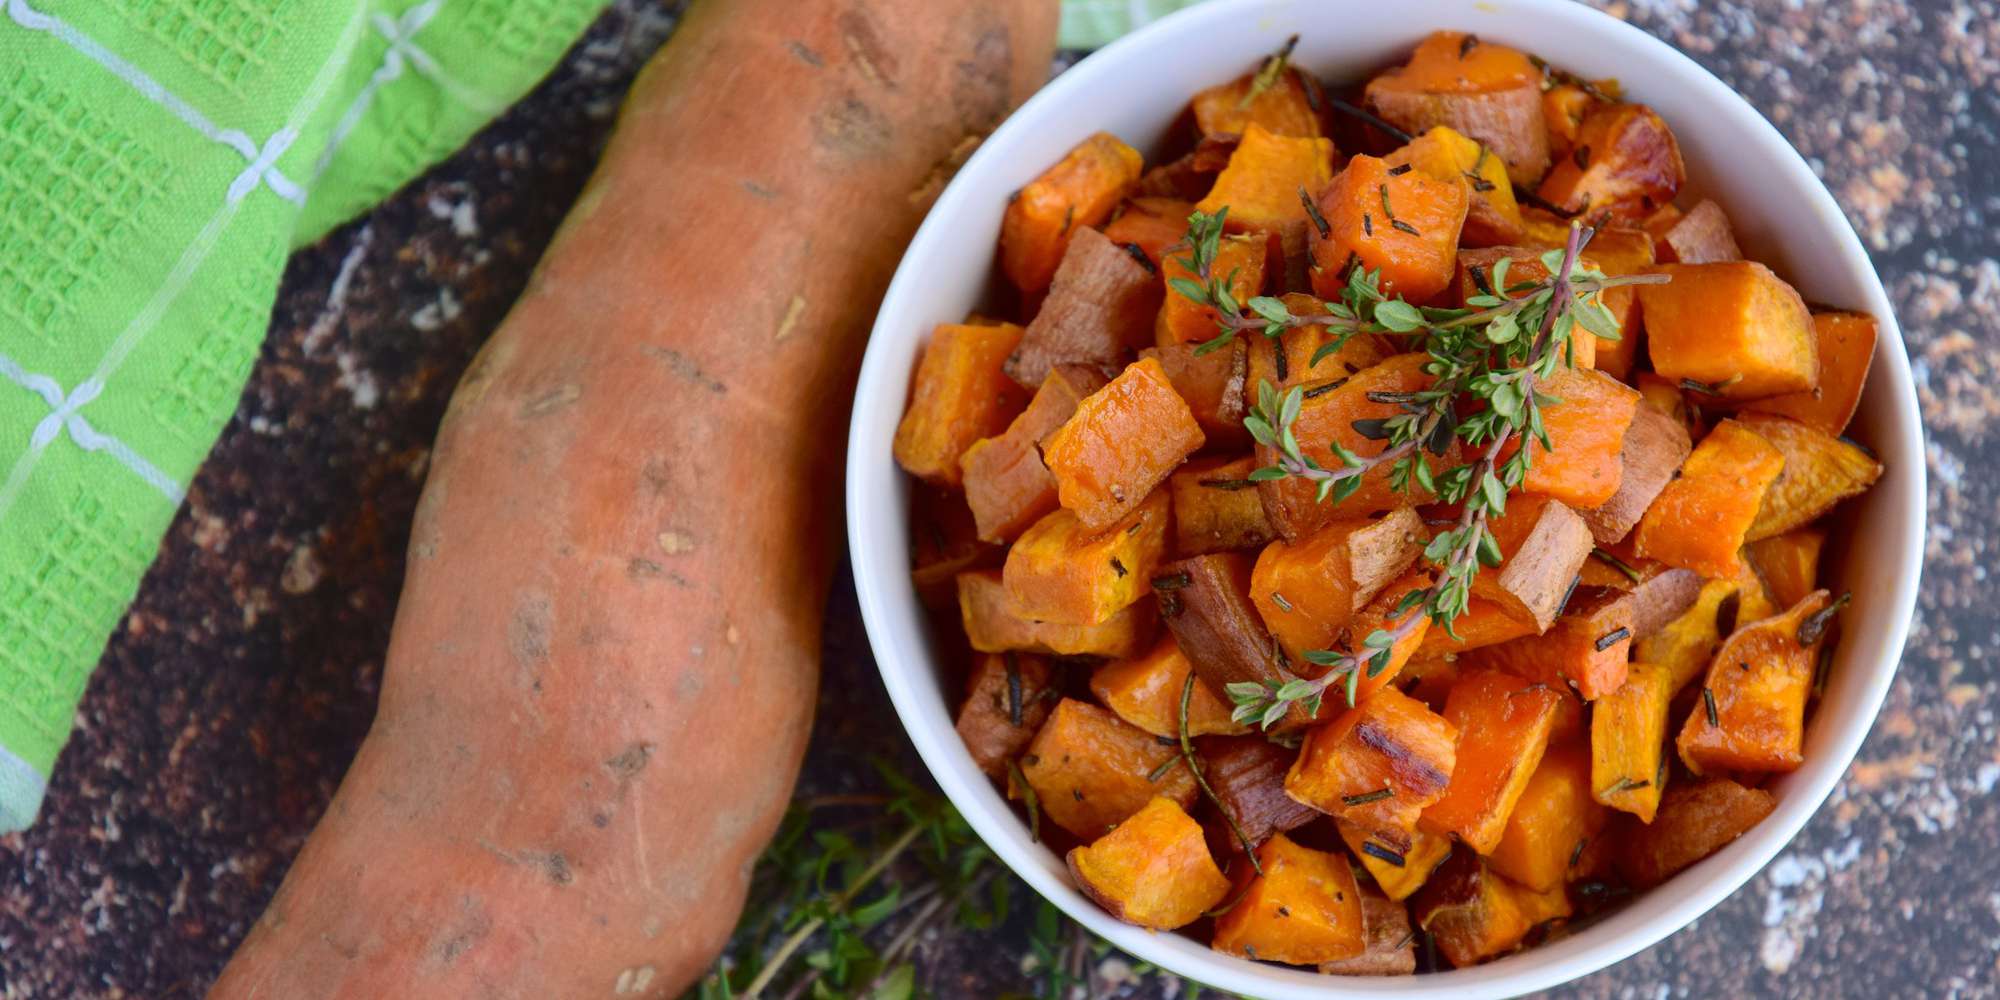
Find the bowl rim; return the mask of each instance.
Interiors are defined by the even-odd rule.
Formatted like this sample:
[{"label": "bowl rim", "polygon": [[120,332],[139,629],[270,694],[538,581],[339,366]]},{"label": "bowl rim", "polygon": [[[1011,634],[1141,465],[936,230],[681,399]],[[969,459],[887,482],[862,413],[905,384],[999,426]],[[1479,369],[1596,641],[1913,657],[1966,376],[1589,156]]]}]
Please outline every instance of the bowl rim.
[{"label": "bowl rim", "polygon": [[1752,140],[1788,183],[1800,185],[1859,284],[1880,331],[1868,392],[1892,396],[1877,447],[1915,459],[1876,487],[1888,491],[1900,484],[1901,522],[1874,527],[1897,532],[1897,562],[1879,613],[1866,619],[1880,631],[1853,629],[1843,642],[1861,645],[1875,669],[1867,675],[1846,725],[1827,734],[1810,770],[1802,768],[1772,815],[1730,845],[1669,881],[1677,891],[1660,911],[1559,955],[1538,947],[1468,969],[1426,975],[1343,979],[1224,955],[1176,934],[1156,934],[1116,920],[1077,891],[1050,850],[1026,840],[1025,825],[984,782],[976,788],[955,765],[970,762],[944,707],[946,726],[924,719],[927,695],[912,688],[911,672],[935,670],[927,638],[893,622],[897,610],[922,619],[906,567],[872,573],[866,557],[884,538],[869,515],[882,504],[883,462],[899,477],[872,412],[892,403],[899,417],[908,388],[904,357],[884,347],[915,297],[928,254],[949,251],[949,224],[975,193],[958,179],[975,174],[1057,106],[1072,105],[1078,96],[1117,82],[1107,76],[1131,51],[1147,49],[1166,37],[1287,6],[1286,0],[1209,0],[1164,17],[1091,54],[1037,92],[989,137],[934,203],[887,289],[862,366],[847,446],[845,504],[859,607],[879,671],[906,732],[940,787],[1003,864],[1066,914],[1130,955],[1219,989],[1271,998],[1398,996],[1444,1000],[1512,996],[1556,986],[1613,965],[1679,931],[1742,887],[1792,841],[1839,783],[1873,725],[1906,645],[1922,566],[1926,491],[1922,429],[1906,348],[1889,297],[1858,236],[1830,192],[1781,132],[1725,83],[1672,45],[1622,21],[1572,0],[1507,0],[1506,6],[1640,49],[1648,49]]}]

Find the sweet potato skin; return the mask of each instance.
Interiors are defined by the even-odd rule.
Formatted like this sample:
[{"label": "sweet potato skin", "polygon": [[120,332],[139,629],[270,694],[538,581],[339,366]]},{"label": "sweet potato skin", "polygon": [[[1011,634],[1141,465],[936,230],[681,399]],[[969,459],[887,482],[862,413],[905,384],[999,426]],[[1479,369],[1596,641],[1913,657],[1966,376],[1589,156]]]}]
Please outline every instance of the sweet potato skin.
[{"label": "sweet potato skin", "polygon": [[1776,802],[1769,791],[1744,786],[1727,778],[1712,777],[1673,787],[1666,792],[1655,820],[1649,825],[1623,824],[1614,832],[1621,843],[1613,858],[1618,871],[1637,888],[1651,888],[1722,848],[1774,811]]},{"label": "sweet potato skin", "polygon": [[[516,305],[464,377],[446,414],[412,533],[409,566],[372,731],[271,904],[213,988],[212,998],[594,997],[643,977],[646,996],[673,997],[708,967],[735,924],[752,865],[785,810],[807,736],[817,684],[821,624],[838,535],[833,512],[810,500],[838,492],[838,436],[875,306],[927,206],[916,193],[967,137],[983,133],[1047,76],[1054,5],[1024,0],[946,7],[862,2],[805,9],[784,0],[696,4],[636,83],[603,161]],[[873,80],[842,36],[863,33],[896,55],[893,90]],[[719,142],[688,142],[721,118],[758,123]],[[673,262],[700,258],[700,280],[675,284]],[[787,49],[794,41],[821,55],[809,66]],[[858,120],[894,130],[888,142]]]},{"label": "sweet potato skin", "polygon": [[1019,192],[1009,204],[1003,219],[1000,250],[1001,268],[1022,292],[1031,295],[1049,287],[1073,235],[1080,229],[1100,225],[1138,181],[1142,164],[1140,154],[1115,136],[1101,132],[1089,137]]},{"label": "sweet potato skin", "polygon": [[1414,134],[1442,124],[1487,145],[1506,162],[1508,175],[1516,185],[1533,185],[1549,167],[1548,140],[1541,93],[1542,74],[1520,51],[1475,40],[1468,46],[1466,34],[1439,30],[1421,42],[1407,65],[1374,78],[1368,85],[1363,98],[1371,108],[1387,120]]},{"label": "sweet potato skin", "polygon": [[1047,659],[1037,656],[1010,653],[981,655],[975,663],[968,685],[968,692],[957,719],[956,730],[980,769],[991,777],[1000,778],[1006,774],[1006,764],[1025,749],[1048,716],[1058,693],[1051,686],[1051,666]]}]

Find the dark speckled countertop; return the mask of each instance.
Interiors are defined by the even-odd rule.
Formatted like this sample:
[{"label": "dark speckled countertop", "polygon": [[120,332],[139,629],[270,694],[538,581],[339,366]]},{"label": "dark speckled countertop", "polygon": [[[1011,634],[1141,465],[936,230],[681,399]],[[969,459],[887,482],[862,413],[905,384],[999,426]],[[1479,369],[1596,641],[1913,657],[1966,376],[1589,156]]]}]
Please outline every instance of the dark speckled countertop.
[{"label": "dark speckled countertop", "polygon": [[[265,903],[331,794],[371,719],[414,505],[447,395],[484,336],[499,322],[589,169],[631,75],[672,28],[676,3],[618,0],[548,82],[451,161],[291,261],[260,365],[90,686],[37,827],[0,841],[0,1000],[199,996]],[[2000,683],[1990,654],[2000,649],[2000,594],[1988,569],[2000,535],[2000,444],[1991,431],[2000,407],[2000,101],[2000,10],[1993,1],[1634,0],[1600,5],[1677,45],[1739,89],[1805,152],[1864,237],[1900,311],[1927,423],[1931,529],[1919,619],[1885,710],[1847,780],[1794,844],[1734,898],[1657,948],[1560,991],[1574,998],[2000,996]],[[865,753],[904,753],[844,580],[836,585],[828,633],[828,683],[805,789],[824,794],[866,782]],[[988,996],[1020,986],[1015,949],[934,933],[919,949],[924,981],[939,996]],[[1107,993],[1167,998],[1183,992],[1169,977],[1137,977],[1115,957],[1098,965]]]}]

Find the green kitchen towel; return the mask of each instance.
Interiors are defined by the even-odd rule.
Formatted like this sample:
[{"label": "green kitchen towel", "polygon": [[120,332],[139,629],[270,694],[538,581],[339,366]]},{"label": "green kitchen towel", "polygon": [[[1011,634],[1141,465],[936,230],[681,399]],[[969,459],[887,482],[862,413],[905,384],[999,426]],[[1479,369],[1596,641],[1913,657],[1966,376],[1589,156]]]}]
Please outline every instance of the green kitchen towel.
[{"label": "green kitchen towel", "polygon": [[1092,49],[1100,47],[1130,31],[1143,26],[1182,8],[1191,6],[1199,0],[1064,0],[1058,30],[1058,45],[1065,49]]},{"label": "green kitchen towel", "polygon": [[600,0],[0,0],[0,834],[31,824],[90,672],[134,592],[192,476],[231,413],[259,349],[287,253],[356,214],[445,156],[542,77],[605,3]]}]

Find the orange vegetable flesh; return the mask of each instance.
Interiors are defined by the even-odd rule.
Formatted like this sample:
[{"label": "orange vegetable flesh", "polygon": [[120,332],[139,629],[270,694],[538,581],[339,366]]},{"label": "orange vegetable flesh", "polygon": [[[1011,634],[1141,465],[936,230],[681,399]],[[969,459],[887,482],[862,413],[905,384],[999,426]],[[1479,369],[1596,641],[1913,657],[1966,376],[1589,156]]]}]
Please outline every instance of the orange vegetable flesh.
[{"label": "orange vegetable flesh", "polygon": [[1057,694],[1051,687],[1051,667],[1045,657],[1007,653],[978,656],[968,683],[968,693],[957,718],[956,729],[976,763],[991,777],[1000,778],[1006,774],[1006,765],[1024,751],[1050,713]]},{"label": "orange vegetable flesh", "polygon": [[1186,402],[1176,393],[1157,360],[1143,359],[1127,367],[1123,373],[1079,404],[1074,415],[1045,442],[1043,458],[1056,480],[1059,502],[1087,528],[1103,529],[1122,519],[1205,440]]},{"label": "orange vegetable flesh", "polygon": [[1098,532],[1084,527],[1070,510],[1054,510],[1031,527],[1010,547],[1003,569],[1003,581],[1014,613],[1032,620],[1062,625],[1099,626],[1150,592],[1150,578],[1166,552],[1170,517],[1170,496],[1167,490],[1156,490],[1121,520]]},{"label": "orange vegetable flesh", "polygon": [[1366,87],[1363,100],[1386,120],[1415,135],[1441,124],[1488,146],[1506,162],[1510,179],[1517,185],[1532,186],[1549,167],[1548,142],[1541,95],[1543,74],[1522,52],[1456,32],[1439,30],[1420,43],[1407,64],[1377,76]]},{"label": "orange vegetable flesh", "polygon": [[1554,498],[1580,510],[1599,506],[1614,497],[1622,480],[1622,444],[1639,403],[1639,393],[1601,372],[1559,366],[1553,377],[1538,383],[1537,390],[1562,401],[1541,409],[1552,448],[1545,447],[1537,440],[1529,440],[1531,464],[1521,488],[1530,493]]},{"label": "orange vegetable flesh", "polygon": [[1599,698],[1593,705],[1590,738],[1591,762],[1589,786],[1596,801],[1650,823],[1655,815],[1667,778],[1664,748],[1670,703],[1675,693],[1674,673],[1668,668],[1649,663],[1632,663],[1625,682],[1616,690]]},{"label": "orange vegetable flesh", "polygon": [[1193,922],[1225,898],[1231,885],[1211,857],[1201,827],[1172,799],[1157,796],[1088,846],[1072,849],[1066,857],[1067,866],[1081,890],[1120,920],[1155,930],[1172,930]]},{"label": "orange vegetable flesh", "polygon": [[1830,595],[1823,590],[1813,592],[1782,614],[1741,628],[1718,648],[1701,691],[1701,703],[1690,713],[1675,743],[1682,760],[1696,775],[1715,770],[1734,772],[1790,772],[1803,763],[1804,717],[1821,648],[1828,632],[1820,615],[1832,602]]},{"label": "orange vegetable flesh", "polygon": [[1784,456],[1783,472],[1765,493],[1756,518],[1744,536],[1751,541],[1772,537],[1804,525],[1824,515],[1842,500],[1861,494],[1873,485],[1883,473],[1883,465],[1863,448],[1786,417],[1749,413],[1741,415],[1737,421],[1772,444]]},{"label": "orange vegetable flesh", "polygon": [[1333,143],[1328,139],[1289,137],[1272,133],[1253,121],[1242,134],[1242,138],[1208,195],[1197,204],[1198,210],[1212,214],[1228,208],[1227,225],[1234,231],[1258,230],[1275,231],[1287,225],[1306,222],[1307,214],[1299,191],[1318,192],[1332,180]]},{"label": "orange vegetable flesh", "polygon": [[[1595,342],[1593,367],[1623,381],[1629,381],[1640,357],[1644,326],[1636,287],[1622,286],[1603,290],[1599,298],[1618,323],[1621,335],[1616,340],[1593,336],[1587,337]],[[1611,227],[1597,230],[1587,246],[1588,256],[1595,268],[1612,277],[1646,273],[1655,266],[1655,241],[1643,230]]]},{"label": "orange vegetable flesh", "polygon": [[1690,569],[1705,577],[1733,577],[1743,568],[1738,552],[1757,517],[1762,498],[1784,468],[1784,455],[1756,432],[1731,419],[1718,424],[1689,455],[1678,478],[1667,484],[1634,531],[1636,554],[1674,566]]},{"label": "orange vegetable flesh", "polygon": [[1635,604],[1625,594],[1616,590],[1574,595],[1569,610],[1550,631],[1538,637],[1529,637],[1478,649],[1467,655],[1469,664],[1501,670],[1557,688],[1574,687],[1585,700],[1593,700],[1619,687],[1625,680],[1634,621]]},{"label": "orange vegetable flesh", "polygon": [[1877,334],[1877,322],[1872,316],[1849,313],[1828,312],[1813,314],[1812,321],[1818,366],[1816,386],[1808,390],[1771,396],[1746,403],[1747,409],[1787,416],[1830,435],[1841,435],[1853,416],[1871,366]]},{"label": "orange vegetable flesh", "polygon": [[1822,528],[1806,527],[1753,542],[1746,547],[1744,554],[1758,578],[1762,580],[1774,601],[1780,605],[1788,607],[1798,602],[1817,587],[1820,556],[1827,539],[1827,531]]},{"label": "orange vegetable flesh", "polygon": [[1487,860],[1463,848],[1454,852],[1412,900],[1411,908],[1419,926],[1428,931],[1438,951],[1457,967],[1467,967],[1516,949],[1537,925],[1567,917],[1572,911],[1566,893],[1560,889],[1540,894],[1495,873]]},{"label": "orange vegetable flesh", "polygon": [[1762,584],[1747,565],[1736,577],[1705,580],[1691,608],[1653,635],[1640,637],[1633,646],[1634,660],[1658,665],[1670,671],[1673,689],[1676,693],[1705,672],[1719,643],[1738,627],[1778,613]]},{"label": "orange vegetable flesh", "polygon": [[1434,573],[1420,564],[1385,587],[1355,617],[1347,640],[1334,648],[1351,655],[1360,655],[1370,652],[1364,645],[1367,637],[1379,631],[1398,637],[1388,650],[1389,658],[1378,666],[1374,656],[1363,656],[1362,676],[1357,683],[1357,700],[1396,682],[1404,668],[1422,646],[1434,624],[1421,603],[1403,606],[1408,595],[1426,590],[1434,581]]},{"label": "orange vegetable flesh", "polygon": [[[1159,737],[1179,735],[1181,697],[1192,668],[1171,635],[1163,635],[1150,651],[1138,657],[1106,663],[1091,673],[1090,688],[1097,699],[1127,722]],[[1231,720],[1231,706],[1216,695],[1206,683],[1197,678],[1188,699],[1187,730],[1191,736],[1244,733],[1249,727]]]},{"label": "orange vegetable flesh", "polygon": [[1686,425],[1649,404],[1636,407],[1619,452],[1620,472],[1618,490],[1608,501],[1580,513],[1599,545],[1615,545],[1626,540],[1651,505],[1678,472],[1693,448]]},{"label": "orange vegetable flesh", "polygon": [[1048,288],[1073,234],[1078,228],[1099,226],[1137,182],[1142,168],[1141,154],[1114,136],[1100,132],[1084,140],[1061,161],[1016,193],[1003,216],[1000,240],[1001,268],[1019,291],[1032,294]]},{"label": "orange vegetable flesh", "polygon": [[1392,687],[1379,690],[1328,724],[1310,729],[1285,784],[1288,795],[1321,811],[1349,821],[1394,844],[1406,846],[1419,814],[1442,796],[1454,773],[1457,728],[1416,700]]},{"label": "orange vegetable flesh", "polygon": [[1027,394],[1006,377],[1001,366],[1020,341],[1024,330],[1010,324],[989,326],[948,324],[937,327],[919,362],[909,402],[894,439],[893,452],[898,463],[911,474],[940,485],[955,487],[962,483],[961,456],[975,441],[1001,433],[1027,403]]},{"label": "orange vegetable flesh", "polygon": [[1380,289],[1386,297],[1402,296],[1413,302],[1428,302],[1451,286],[1460,232],[1468,211],[1468,187],[1462,183],[1449,183],[1412,169],[1395,174],[1382,159],[1357,154],[1317,198],[1318,210],[1329,229],[1312,231],[1312,282],[1315,295],[1332,300],[1345,286],[1350,265],[1380,272]]},{"label": "orange vegetable flesh", "polygon": [[1439,124],[1383,158],[1391,168],[1407,164],[1441,181],[1465,185],[1469,191],[1468,212],[1461,234],[1462,245],[1473,247],[1509,245],[1519,241],[1523,234],[1521,213],[1503,159],[1483,144]]},{"label": "orange vegetable flesh", "polygon": [[1376,838],[1368,828],[1345,820],[1337,820],[1336,825],[1343,840],[1389,899],[1400,901],[1415,893],[1424,883],[1435,868],[1451,853],[1452,844],[1449,838],[1436,835],[1419,828],[1410,831],[1409,844],[1392,843]]},{"label": "orange vegetable flesh", "polygon": [[[1384,361],[1395,353],[1383,338],[1368,334],[1350,334],[1317,324],[1285,330],[1276,338],[1256,336],[1249,338],[1249,368],[1247,386],[1253,392],[1266,381],[1281,390],[1296,385],[1308,390],[1344,379]],[[1311,295],[1292,292],[1280,297],[1293,316],[1327,315],[1327,304]],[[1320,351],[1338,340],[1339,346],[1322,356]]]},{"label": "orange vegetable flesh", "polygon": [[1640,286],[1638,294],[1645,320],[1648,350],[1655,371],[1671,379],[1687,379],[1705,385],[1713,396],[1744,400],[1813,389],[1818,375],[1817,343],[1811,315],[1796,291],[1762,264],[1746,261],[1701,264],[1665,264],[1657,269],[1671,278],[1670,283]]},{"label": "orange vegetable flesh", "polygon": [[1103,386],[1107,380],[1092,367],[1066,365],[1057,367],[1043,381],[1024,411],[999,435],[975,442],[961,457],[962,483],[979,538],[992,542],[1007,542],[1058,507],[1055,481],[1042,461],[1039,444],[1069,419],[1082,399]]},{"label": "orange vegetable flesh", "polygon": [[[1172,289],[1172,280],[1185,279],[1201,283],[1198,275],[1186,265],[1190,257],[1184,253],[1169,254],[1161,271],[1166,290],[1158,324],[1160,343],[1201,343],[1211,340],[1221,332],[1214,307],[1199,304]],[[1262,234],[1225,236],[1220,242],[1210,270],[1213,276],[1224,281],[1236,302],[1244,303],[1264,290],[1270,253],[1270,240]]]},{"label": "orange vegetable flesh", "polygon": [[1104,227],[1103,234],[1120,248],[1136,247],[1144,254],[1156,272],[1166,263],[1166,248],[1180,241],[1186,234],[1189,216],[1194,210],[1194,203],[1171,198],[1137,197],[1127,201],[1117,217]]},{"label": "orange vegetable flesh", "polygon": [[1319,85],[1294,68],[1287,67],[1271,85],[1259,90],[1254,85],[1257,74],[1247,74],[1232,81],[1196,93],[1190,103],[1197,130],[1204,135],[1246,135],[1253,126],[1281,136],[1311,138],[1323,135],[1324,129],[1314,105],[1313,91]]},{"label": "orange vegetable flesh", "polygon": [[1510,816],[1505,833],[1488,861],[1495,871],[1539,893],[1558,890],[1576,875],[1572,862],[1580,859],[1582,846],[1597,835],[1609,818],[1609,812],[1592,797],[1591,756],[1583,742],[1572,742],[1550,748],[1525,787]]},{"label": "orange vegetable flesh", "polygon": [[1539,197],[1564,209],[1594,218],[1608,214],[1612,220],[1634,222],[1644,219],[1656,206],[1673,201],[1685,179],[1685,165],[1671,128],[1650,108],[1639,104],[1615,104],[1593,108],[1584,117],[1568,157],[1555,161],[1537,190]]},{"label": "orange vegetable flesh", "polygon": [[1574,84],[1561,84],[1544,91],[1542,97],[1543,113],[1547,128],[1549,150],[1553,157],[1568,156],[1575,146],[1583,118],[1601,103],[1582,87]]},{"label": "orange vegetable flesh", "polygon": [[911,515],[912,580],[928,606],[949,606],[955,599],[955,578],[960,573],[991,561],[998,555],[998,548],[983,543],[977,536],[973,517],[962,496],[942,487],[919,483],[911,492]]},{"label": "orange vegetable flesh", "polygon": [[1430,628],[1417,653],[1420,658],[1462,652],[1536,634],[1535,624],[1531,620],[1515,617],[1504,610],[1500,603],[1474,596],[1463,613],[1454,620],[1450,630],[1440,627]]},{"label": "orange vegetable flesh", "polygon": [[1678,784],[1666,791],[1655,819],[1650,825],[1624,824],[1615,831],[1619,844],[1614,861],[1619,872],[1638,889],[1651,888],[1724,847],[1769,815],[1776,805],[1770,792],[1744,786],[1725,777],[1710,777],[1686,784]]},{"label": "orange vegetable flesh", "polygon": [[1159,362],[1170,383],[1188,406],[1204,436],[1204,447],[1213,450],[1239,450],[1249,448],[1251,439],[1242,426],[1247,410],[1246,391],[1247,345],[1239,340],[1219,349],[1200,354],[1196,344],[1173,344],[1148,348],[1140,352],[1140,358],[1153,358]]},{"label": "orange vegetable flesh", "polygon": [[[1544,249],[1516,246],[1492,246],[1473,249],[1461,249],[1457,255],[1454,280],[1455,302],[1470,308],[1479,308],[1469,304],[1474,297],[1489,295],[1505,298],[1520,298],[1531,294],[1534,286],[1547,282],[1552,275],[1541,260]],[[1568,366],[1587,369],[1597,365],[1598,338],[1581,329],[1574,331],[1566,347],[1565,361]],[[1599,263],[1587,253],[1579,259],[1580,266],[1597,269]],[[1503,259],[1508,261],[1503,281],[1494,280],[1498,272],[1496,265]],[[1566,225],[1556,243],[1560,247],[1567,243]],[[1613,311],[1623,323],[1623,314]]]},{"label": "orange vegetable flesh", "polygon": [[[1413,392],[1429,386],[1432,379],[1422,371],[1427,355],[1400,354],[1304,399],[1294,430],[1303,454],[1329,469],[1340,466],[1327,442],[1336,440],[1362,458],[1376,456],[1386,448],[1386,442],[1367,438],[1352,426],[1356,420],[1388,418],[1400,411],[1396,405],[1371,401],[1369,393]],[[1258,488],[1273,526],[1287,539],[1298,540],[1339,519],[1355,517],[1429,499],[1414,483],[1408,493],[1391,489],[1387,464],[1363,474],[1359,490],[1341,502],[1318,503],[1316,484],[1296,477],[1260,483]],[[1275,464],[1279,454],[1273,449],[1259,445],[1256,454],[1258,465]],[[1429,459],[1440,469],[1458,461],[1455,442],[1445,457]]]},{"label": "orange vegetable flesh", "polygon": [[1544,685],[1490,670],[1464,675],[1450,692],[1443,718],[1459,731],[1455,751],[1456,767],[1442,796],[1423,810],[1420,822],[1434,833],[1453,836],[1484,856],[1497,848],[1513,808],[1545,752],[1560,697]]},{"label": "orange vegetable flesh", "polygon": [[1176,534],[1175,551],[1183,556],[1257,547],[1275,537],[1254,484],[1247,477],[1256,467],[1254,460],[1248,456],[1233,460],[1192,460],[1169,478]]},{"label": "orange vegetable flesh", "polygon": [[1418,516],[1405,506],[1378,520],[1359,519],[1336,522],[1295,543],[1275,541],[1260,552],[1252,574],[1251,597],[1268,628],[1294,661],[1303,660],[1307,650],[1335,649],[1352,619],[1395,577],[1420,556],[1424,541]]},{"label": "orange vegetable flesh", "polygon": [[1183,763],[1160,769],[1178,757],[1178,750],[1160,742],[1155,736],[1127,723],[1108,710],[1066,697],[1057,704],[1021,759],[1021,773],[1036,794],[1043,816],[1078,837],[1089,841],[1134,814],[1156,797],[1165,797],[1185,807],[1192,806],[1199,790]]},{"label": "orange vegetable flesh", "polygon": [[963,571],[956,578],[962,626],[973,649],[982,652],[1025,652],[1118,657],[1136,655],[1149,644],[1158,620],[1153,602],[1137,601],[1101,625],[1077,626],[1037,622],[1016,614],[1006,592],[1000,569]]},{"label": "orange vegetable flesh", "polygon": [[1365,951],[1367,938],[1361,906],[1361,893],[1352,870],[1344,856],[1300,846],[1282,834],[1275,834],[1256,851],[1263,871],[1258,875],[1246,861],[1233,866],[1242,897],[1216,919],[1212,947],[1217,951],[1253,959],[1297,965],[1310,965],[1354,957]]}]

